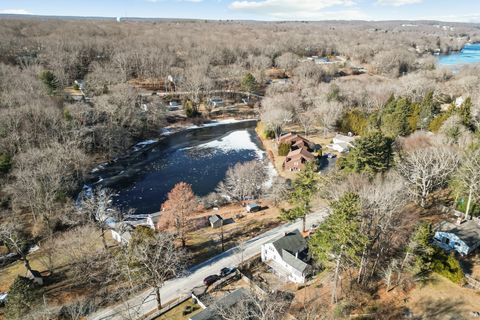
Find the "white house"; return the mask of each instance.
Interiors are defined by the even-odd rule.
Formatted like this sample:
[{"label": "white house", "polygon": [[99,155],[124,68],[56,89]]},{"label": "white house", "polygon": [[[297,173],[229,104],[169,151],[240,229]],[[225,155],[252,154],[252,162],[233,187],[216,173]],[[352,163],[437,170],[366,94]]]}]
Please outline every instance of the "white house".
[{"label": "white house", "polygon": [[332,140],[332,143],[327,145],[327,148],[334,150],[341,153],[347,152],[352,148],[354,147],[354,142],[357,137],[350,135],[346,136],[346,135],[337,134]]},{"label": "white house", "polygon": [[161,211],[156,213],[148,214],[128,215],[124,216],[124,220],[120,222],[116,223],[112,223],[108,226],[111,228],[111,234],[113,239],[121,244],[128,244],[131,238],[131,234],[136,227],[141,226],[147,227],[155,230],[157,224],[160,217]]},{"label": "white house", "polygon": [[439,224],[435,230],[434,241],[435,244],[445,250],[450,251],[454,250],[463,255],[468,255],[480,246],[480,226],[476,220],[469,220],[461,223],[453,223],[448,221],[444,221]]},{"label": "white house", "polygon": [[262,245],[261,252],[261,259],[272,268],[277,275],[286,280],[296,283],[305,283],[307,277],[311,271],[311,266],[306,262],[309,260],[307,243],[298,230],[293,231],[295,232],[288,233],[278,240]]}]

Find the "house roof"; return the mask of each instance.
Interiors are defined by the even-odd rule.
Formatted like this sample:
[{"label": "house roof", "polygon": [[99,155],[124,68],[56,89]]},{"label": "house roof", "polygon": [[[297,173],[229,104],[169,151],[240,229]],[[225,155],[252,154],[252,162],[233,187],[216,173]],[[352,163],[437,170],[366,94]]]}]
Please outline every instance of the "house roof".
[{"label": "house roof", "polygon": [[294,255],[295,254],[304,251],[307,247],[307,243],[305,239],[300,235],[299,229],[294,231],[286,234],[281,238],[271,243],[281,255],[284,250]]},{"label": "house roof", "polygon": [[355,141],[356,137],[352,136],[348,136],[339,134],[336,134],[335,138],[334,136],[334,139],[343,141],[343,142],[347,143],[351,143]]},{"label": "house roof", "polygon": [[300,135],[293,133],[290,132],[281,136],[280,135],[279,142],[282,143],[291,143],[295,145],[295,144],[302,143],[310,146],[314,145],[312,142],[305,138]]},{"label": "house roof", "polygon": [[480,241],[480,225],[473,220],[469,220],[464,222],[459,225],[452,223],[448,221],[444,221],[439,224],[437,231],[455,234],[455,235],[469,246],[472,246],[476,244]]},{"label": "house roof", "polygon": [[305,239],[300,234],[299,229],[294,231],[286,234],[281,238],[271,243],[280,255],[284,261],[294,268],[302,273],[310,266],[296,256],[306,251],[307,247],[307,243]]},{"label": "house roof", "polygon": [[291,158],[297,158],[302,157],[308,160],[312,160],[316,157],[314,155],[305,149],[304,148],[300,148],[289,152],[286,158],[288,159]]},{"label": "house roof", "polygon": [[297,270],[302,273],[309,267],[309,265],[300,259],[291,254],[287,251],[286,250],[282,250],[282,254],[281,254],[284,261]]},{"label": "house roof", "polygon": [[224,219],[220,216],[216,214],[214,215],[213,215],[208,218],[210,223],[215,223],[215,222],[223,220]]},{"label": "house roof", "polygon": [[217,314],[216,310],[219,308],[223,309],[227,309],[233,306],[239,302],[245,299],[248,295],[248,290],[244,288],[240,288],[228,294],[227,294],[217,301],[213,305],[208,307],[199,313],[195,315],[190,318],[192,320],[220,320],[221,318]]}]

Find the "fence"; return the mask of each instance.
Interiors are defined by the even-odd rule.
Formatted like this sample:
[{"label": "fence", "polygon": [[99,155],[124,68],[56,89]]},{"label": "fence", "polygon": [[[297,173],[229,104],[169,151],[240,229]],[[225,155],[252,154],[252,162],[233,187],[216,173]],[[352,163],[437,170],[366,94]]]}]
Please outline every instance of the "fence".
[{"label": "fence", "polygon": [[467,283],[475,289],[478,290],[480,290],[480,281],[476,279],[469,275],[465,275],[465,277],[467,281]]},{"label": "fence", "polygon": [[159,317],[165,313],[171,310],[191,298],[191,296],[187,295],[186,295],[170,302],[160,310],[157,311],[143,318],[143,320],[153,320]]}]

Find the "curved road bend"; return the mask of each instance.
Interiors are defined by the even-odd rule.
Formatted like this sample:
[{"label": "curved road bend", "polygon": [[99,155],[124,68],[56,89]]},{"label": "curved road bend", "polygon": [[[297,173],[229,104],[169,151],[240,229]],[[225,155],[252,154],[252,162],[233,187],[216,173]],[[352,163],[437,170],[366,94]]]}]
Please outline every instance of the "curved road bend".
[{"label": "curved road bend", "polygon": [[[203,262],[190,268],[185,276],[167,281],[161,289],[161,299],[165,302],[172,301],[184,295],[189,294],[195,287],[203,286],[203,279],[209,275],[218,273],[223,267],[236,266],[243,261],[248,259],[259,253],[262,245],[282,236],[286,232],[290,232],[296,229],[302,230],[302,220],[291,223],[287,223],[270,230],[241,244]],[[122,319],[140,317],[157,308],[154,292],[150,289],[136,295],[125,303],[99,310],[87,318],[93,320]],[[322,221],[327,215],[329,209],[323,209],[307,216],[307,228]],[[129,316],[126,316],[127,308]],[[135,313],[135,317],[131,316]]]}]

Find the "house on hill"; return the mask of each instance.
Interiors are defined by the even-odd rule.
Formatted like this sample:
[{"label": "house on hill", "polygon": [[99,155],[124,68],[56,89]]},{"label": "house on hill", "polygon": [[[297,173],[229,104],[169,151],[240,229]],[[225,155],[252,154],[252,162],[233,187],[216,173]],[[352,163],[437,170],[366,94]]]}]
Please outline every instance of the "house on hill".
[{"label": "house on hill", "polygon": [[293,232],[287,233],[281,238],[275,241],[262,245],[261,252],[261,259],[273,269],[276,274],[288,281],[296,283],[305,283],[307,277],[310,275],[312,268],[308,262],[310,258],[308,254],[308,248],[306,240],[301,236],[300,231],[296,230]]},{"label": "house on hill", "polygon": [[293,171],[299,171],[303,169],[308,162],[315,161],[316,159],[315,155],[314,155],[304,148],[300,148],[289,152],[283,164],[283,168],[284,170]]},{"label": "house on hill", "polygon": [[437,246],[447,251],[451,251],[453,250],[463,255],[467,255],[471,253],[480,246],[480,224],[474,220],[470,220],[459,223],[453,223],[448,221],[444,221],[437,225],[436,230],[435,228],[434,242]]}]

